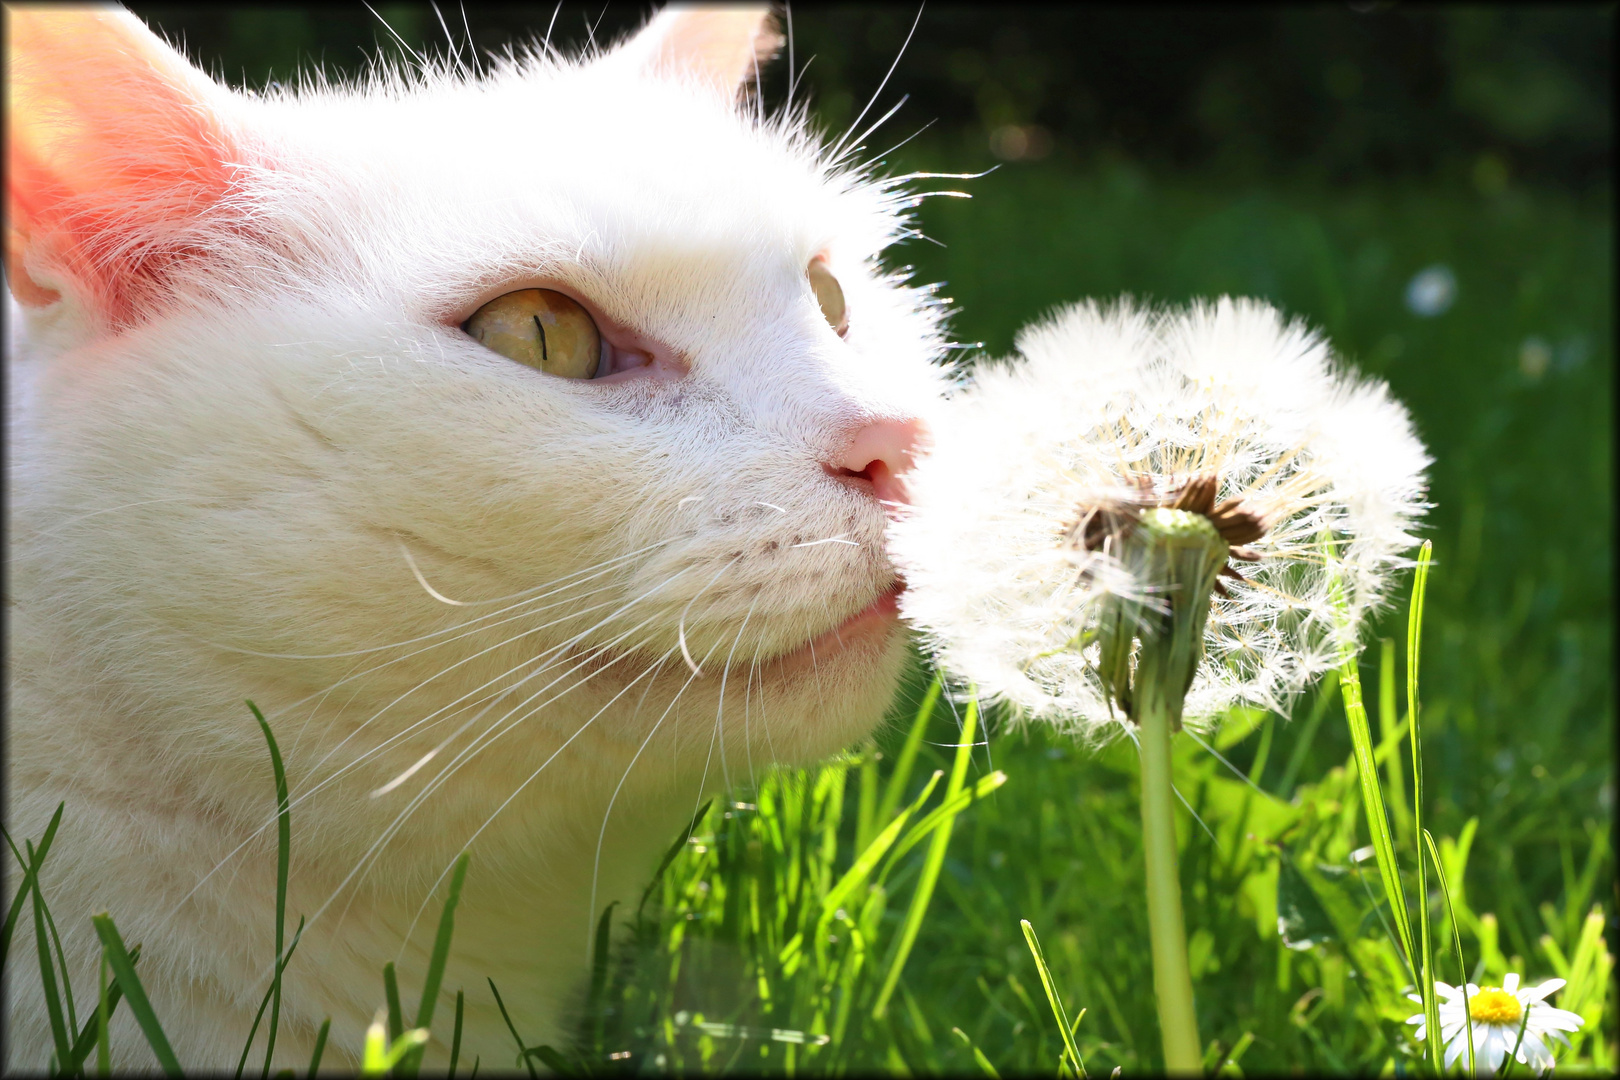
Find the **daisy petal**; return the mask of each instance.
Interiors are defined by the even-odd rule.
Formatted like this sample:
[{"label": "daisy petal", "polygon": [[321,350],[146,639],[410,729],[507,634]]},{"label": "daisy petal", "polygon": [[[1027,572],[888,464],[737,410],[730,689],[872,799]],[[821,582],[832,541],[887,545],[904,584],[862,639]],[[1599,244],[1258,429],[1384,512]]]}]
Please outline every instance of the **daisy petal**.
[{"label": "daisy petal", "polygon": [[1542,1000],[1566,985],[1565,979],[1555,978],[1546,981],[1537,987],[1528,987],[1518,993],[1519,1000],[1526,1005]]},{"label": "daisy petal", "polygon": [[1461,1037],[1453,1039],[1446,1043],[1444,1059],[1444,1067],[1449,1070],[1466,1051],[1467,1046],[1466,1039]]},{"label": "daisy petal", "polygon": [[1579,1030],[1584,1024],[1584,1019],[1576,1013],[1539,1003],[1531,1012],[1529,1024],[1532,1029],[1541,1030],[1561,1029],[1572,1031]]},{"label": "daisy petal", "polygon": [[1524,1035],[1523,1042],[1518,1053],[1517,1060],[1536,1069],[1544,1069],[1552,1067],[1554,1063],[1554,1059],[1540,1038],[1535,1034],[1527,1030]]},{"label": "daisy petal", "polygon": [[1476,1071],[1483,1073],[1495,1073],[1510,1047],[1503,1042],[1501,1029],[1493,1025],[1480,1023],[1474,1025]]}]

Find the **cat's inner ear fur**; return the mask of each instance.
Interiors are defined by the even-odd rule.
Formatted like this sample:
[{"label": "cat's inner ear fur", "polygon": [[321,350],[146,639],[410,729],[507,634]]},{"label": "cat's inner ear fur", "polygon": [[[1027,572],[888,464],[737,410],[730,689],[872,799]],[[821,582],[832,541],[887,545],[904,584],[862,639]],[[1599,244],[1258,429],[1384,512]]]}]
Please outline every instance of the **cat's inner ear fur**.
[{"label": "cat's inner ear fur", "polygon": [[222,118],[230,95],[152,33],[138,18],[123,9],[6,5],[6,271],[11,290],[22,304],[47,308],[65,295],[90,323],[113,327],[135,320],[162,289],[166,267],[200,248],[198,229],[231,188],[233,155]]},{"label": "cat's inner ear fur", "polygon": [[769,6],[748,4],[700,5],[671,4],[658,12],[644,28],[615,52],[616,58],[657,76],[695,79],[730,97],[753,84],[757,69],[772,58],[784,43]]}]

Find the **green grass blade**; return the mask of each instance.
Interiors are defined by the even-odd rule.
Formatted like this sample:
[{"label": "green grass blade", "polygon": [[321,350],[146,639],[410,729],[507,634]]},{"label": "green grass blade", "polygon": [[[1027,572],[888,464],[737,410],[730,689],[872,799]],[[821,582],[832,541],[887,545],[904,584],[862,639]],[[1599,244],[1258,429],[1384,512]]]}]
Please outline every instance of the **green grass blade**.
[{"label": "green grass blade", "polygon": [[893,816],[905,794],[905,790],[922,744],[925,732],[943,689],[942,675],[936,673],[919,707],[878,806],[875,818],[876,822],[885,822]]},{"label": "green grass blade", "polygon": [[[55,961],[52,955],[44,917],[44,903],[37,877],[32,888],[34,922],[42,988],[59,1069],[67,1070],[72,1057],[55,976]],[[28,854],[33,855],[31,842]]]},{"label": "green grass blade", "polygon": [[590,1021],[591,1038],[590,1049],[600,1054],[602,1046],[605,998],[607,990],[611,949],[612,914],[618,900],[609,904],[599,919],[593,944],[591,978],[587,1002],[587,1015]]},{"label": "green grass blade", "polygon": [[385,996],[388,1044],[390,1047],[399,1040],[405,1030],[403,1013],[399,993],[395,965],[392,961],[384,964],[383,973]]},{"label": "green grass blade", "polygon": [[447,1073],[448,1080],[454,1080],[460,1052],[463,1028],[464,1002],[464,993],[458,989],[456,997],[455,1019],[453,1027],[451,1048]]},{"label": "green grass blade", "polygon": [[[1398,742],[1399,719],[1397,715],[1395,641],[1385,638],[1380,640],[1379,704],[1380,752],[1387,743]],[[1384,763],[1391,798],[1387,801],[1391,810],[1399,840],[1408,841],[1412,839],[1410,812],[1406,803],[1404,775],[1404,767],[1397,752],[1390,752]]]},{"label": "green grass blade", "polygon": [[[1468,978],[1457,920],[1452,905],[1447,879],[1432,835],[1426,829],[1422,835],[1430,857],[1433,863],[1441,893],[1452,929],[1455,954],[1459,973],[1458,987],[1463,995],[1464,1013],[1470,1014],[1470,1000],[1467,988]],[[1467,1034],[1467,1071],[1470,1076],[1475,1075],[1475,1049],[1473,1035],[1473,1023],[1469,1022],[1463,1026]]]},{"label": "green grass blade", "polygon": [[1407,708],[1415,729],[1418,712],[1418,699],[1420,646],[1427,582],[1433,547],[1432,541],[1425,540],[1420,549],[1417,561],[1409,610],[1407,664]]},{"label": "green grass blade", "polygon": [[971,1053],[975,1063],[984,1075],[999,1080],[999,1074],[991,1062],[960,1027],[952,1027],[952,1032],[958,1039]]},{"label": "green grass blade", "polygon": [[[454,929],[454,914],[459,902],[470,857],[469,853],[463,852],[458,858],[454,866],[444,907],[442,911],[417,1013],[414,1022],[415,1027],[430,1031]],[[401,1068],[401,1073],[406,1076],[416,1076],[424,1051],[418,1050],[407,1058]]]},{"label": "green grass blade", "polygon": [[943,774],[937,770],[917,798],[878,834],[824,898],[822,902],[822,920],[827,921],[846,899],[868,879],[876,865],[890,849],[911,816],[929,796]]},{"label": "green grass blade", "polygon": [[108,967],[104,949],[98,961],[99,983],[98,1004],[95,1037],[95,1047],[97,1055],[97,1072],[99,1077],[108,1077],[110,1073],[110,1047],[108,1035],[108,1026],[113,1007],[108,984]]},{"label": "green grass blade", "polygon": [[877,826],[876,814],[878,799],[878,752],[874,742],[869,739],[860,749],[859,786],[856,821],[855,851],[864,851],[870,843]]},{"label": "green grass blade", "polygon": [[135,1018],[165,1074],[171,1076],[182,1076],[183,1072],[133,967],[133,961],[110,915],[105,912],[92,916],[92,923],[101,941],[110,966],[124,991],[124,995]]},{"label": "green grass blade", "polygon": [[304,927],[304,921],[302,917],[292,943],[288,948],[285,956],[279,960],[275,974],[273,974],[271,986],[267,987],[257,1011],[242,1051],[235,1076],[240,1079],[258,1029],[270,1004],[276,985],[276,979],[296,949]]},{"label": "green grass blade", "polygon": [[[525,1065],[531,1077],[538,1077],[533,1065],[527,1054],[528,1048],[517,1032],[499,992],[492,978],[487,978],[492,992],[495,998],[500,1012],[519,1049],[519,1056]],[[474,1074],[477,1070],[477,1062],[475,1058]]]},{"label": "green grass blade", "polygon": [[[882,1019],[918,933],[944,862],[955,819],[953,815],[941,820],[936,830],[912,898],[900,936],[896,942],[888,968],[872,1012],[873,1019]],[[975,691],[970,687],[970,700],[964,712],[963,724],[946,793],[946,801],[953,799],[963,788],[977,733],[978,703]]]},{"label": "green grass blade", "polygon": [[1504,1059],[1498,1077],[1505,1080],[1512,1071],[1523,1043],[1523,1038],[1528,1024],[1529,1009],[1525,1009],[1523,1013],[1514,1045]]},{"label": "green grass blade", "polygon": [[379,1014],[367,1031],[360,1075],[371,1076],[387,1076],[405,1056],[428,1042],[429,1032],[418,1028],[402,1032],[398,1038],[389,1039],[386,1032],[383,1015]]},{"label": "green grass blade", "polygon": [[1353,744],[1360,790],[1382,884],[1403,953],[1415,983],[1419,970],[1408,910],[1400,880],[1393,839],[1379,781],[1368,719],[1363,699],[1356,654],[1348,647],[1341,655],[1339,684]]},{"label": "green grass blade", "polygon": [[389,1049],[383,1064],[383,1073],[391,1073],[407,1055],[421,1051],[430,1039],[430,1033],[424,1029],[417,1028],[404,1031],[400,1037]]},{"label": "green grass blade", "polygon": [[1084,1009],[1071,1028],[1066,1011],[1058,994],[1036,934],[1029,920],[1021,918],[1020,923],[1027,944],[1033,957],[1052,1012],[1058,1023],[1069,1065],[1075,1077],[1085,1076],[1084,1066],[1074,1039],[1074,1031],[1084,1014]]},{"label": "green grass blade", "polygon": [[[1433,545],[1427,539],[1419,550],[1409,610],[1407,649],[1407,709],[1413,770],[1413,827],[1415,836],[1424,836],[1423,813],[1423,781],[1418,681],[1421,634],[1426,586]],[[1421,966],[1418,981],[1423,999],[1431,1063],[1437,1075],[1443,1071],[1443,1049],[1432,965],[1431,931],[1427,893],[1426,861],[1419,850],[1417,862],[1417,885]]]},{"label": "green grass blade", "polygon": [[[62,947],[59,934],[49,907],[41,903],[48,933],[54,949],[55,961],[60,969],[63,995],[67,1011],[67,1023],[69,1031],[77,1031],[79,1027],[65,953]],[[34,888],[38,889],[37,877]]]},{"label": "green grass blade", "polygon": [[57,807],[31,859],[25,858],[2,827],[0,831],[25,873],[19,884],[0,935],[0,972],[3,972],[15,926],[23,904],[31,892],[40,867],[48,853],[61,820],[65,806],[63,801]]},{"label": "green grass blade", "polygon": [[1005,772],[998,770],[978,779],[973,786],[957,793],[914,824],[896,846],[891,862],[896,861],[917,844],[927,837],[941,820],[959,813],[971,804],[983,798],[1003,785],[1008,778]]},{"label": "green grass blade", "polygon": [[[101,973],[96,1015],[88,1019],[73,1042],[71,1067],[63,1072],[78,1072],[93,1050],[98,1054],[98,1068],[101,1055],[110,1052],[103,1046],[105,1022],[110,1019],[122,997],[122,990],[115,978],[106,982],[106,959],[104,950],[97,967]],[[131,953],[131,963],[138,962],[141,949],[138,945]],[[102,1016],[103,1006],[106,1012],[106,1020]]]},{"label": "green grass blade", "polygon": [[283,956],[285,915],[290,856],[290,808],[288,787],[283,762],[277,742],[270,727],[258,707],[250,700],[246,703],[261,728],[271,755],[277,801],[277,876],[275,918],[275,957],[272,981],[272,1003],[262,1077],[268,1077],[278,1032],[283,970],[290,954]]},{"label": "green grass blade", "polygon": [[651,879],[643,892],[638,904],[637,913],[638,918],[656,887],[660,884],[664,873],[685,848],[688,842],[709,811],[713,803],[711,798],[703,804],[694,815],[689,824],[672,845],[667,849]]},{"label": "green grass blade", "polygon": [[331,1020],[329,1016],[323,1020],[322,1025],[318,1032],[311,1059],[308,1075],[310,1080],[315,1080],[324,1052],[330,1032]]}]

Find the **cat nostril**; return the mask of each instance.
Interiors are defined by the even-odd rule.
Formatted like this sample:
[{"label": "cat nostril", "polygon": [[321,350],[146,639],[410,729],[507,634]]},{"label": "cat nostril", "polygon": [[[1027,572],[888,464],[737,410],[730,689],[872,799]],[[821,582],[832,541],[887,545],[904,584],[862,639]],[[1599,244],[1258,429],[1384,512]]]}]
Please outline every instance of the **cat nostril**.
[{"label": "cat nostril", "polygon": [[871,485],[872,492],[881,502],[903,506],[908,500],[902,477],[910,468],[919,451],[925,446],[928,436],[927,427],[920,419],[883,419],[864,424],[855,431],[845,450],[826,466],[829,473],[847,482],[866,481]]}]

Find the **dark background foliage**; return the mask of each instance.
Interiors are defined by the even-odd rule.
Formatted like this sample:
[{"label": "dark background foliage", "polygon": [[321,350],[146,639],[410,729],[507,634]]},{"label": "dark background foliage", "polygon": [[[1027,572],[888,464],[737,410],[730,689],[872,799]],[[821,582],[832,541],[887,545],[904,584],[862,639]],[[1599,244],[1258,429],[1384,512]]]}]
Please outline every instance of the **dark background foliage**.
[{"label": "dark background foliage", "polygon": [[[1093,7],[927,5],[882,106],[908,93],[896,130],[934,121],[933,134],[985,153],[998,129],[1032,128],[1022,139],[1003,130],[1002,156],[1123,157],[1158,167],[1210,169],[1238,176],[1299,172],[1339,183],[1363,177],[1467,173],[1478,185],[1499,187],[1514,178],[1581,190],[1608,181],[1611,165],[1613,12],[1610,6],[1412,7],[1373,3],[1296,6]],[[551,41],[569,53],[591,40],[608,43],[638,27],[652,8],[638,4],[441,8],[444,22],[426,5],[345,6],[319,10],[137,3],[134,11],[178,38],[236,85],[260,86],[314,60],[334,71],[356,72],[378,47],[398,51],[378,16],[414,48],[444,50],[448,36],[483,53],[530,42],[551,27]],[[833,125],[853,118],[897,56],[919,9],[901,6],[804,8],[792,19],[796,62],[814,59],[805,76],[822,116]],[[788,79],[786,63],[767,72],[767,96],[779,99]]]}]

